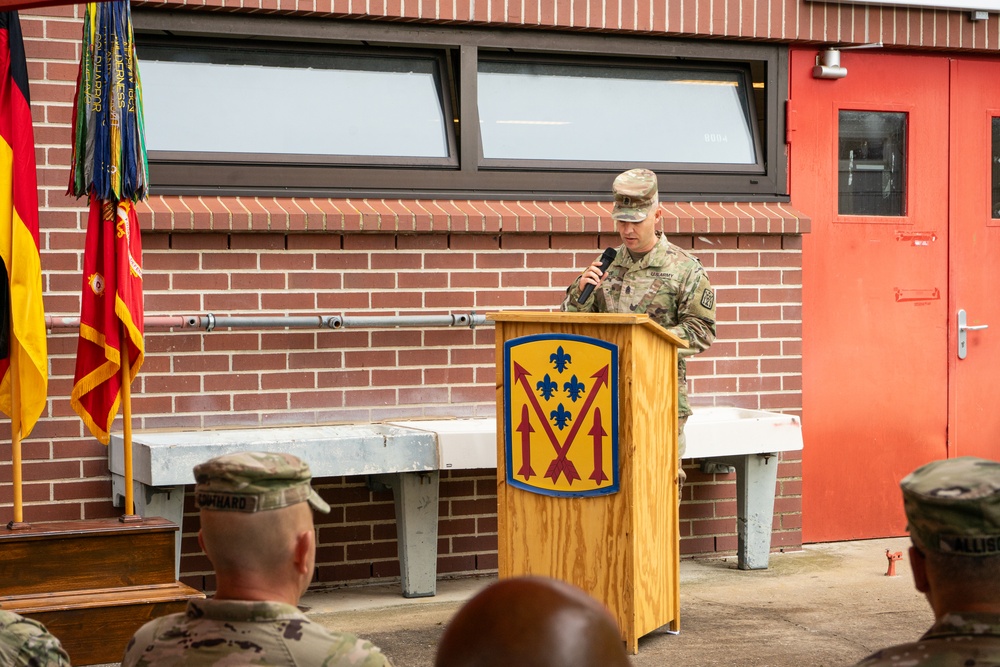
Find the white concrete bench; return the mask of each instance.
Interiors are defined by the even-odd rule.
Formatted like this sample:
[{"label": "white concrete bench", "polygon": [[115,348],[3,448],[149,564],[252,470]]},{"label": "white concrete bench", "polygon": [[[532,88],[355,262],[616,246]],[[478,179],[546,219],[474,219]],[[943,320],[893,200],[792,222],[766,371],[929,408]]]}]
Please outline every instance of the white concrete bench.
[{"label": "white concrete bench", "polygon": [[800,450],[804,447],[799,417],[774,412],[722,407],[696,408],[685,427],[686,446],[685,459],[703,459],[702,469],[708,472],[731,472],[727,469],[720,470],[719,466],[731,466],[736,474],[737,506],[738,567],[742,569],[767,569],[769,560],[779,452]]},{"label": "white concrete bench", "polygon": [[[236,451],[286,451],[308,462],[315,478],[371,474],[392,488],[394,494],[403,596],[416,597],[435,595],[436,587],[438,484],[440,470],[495,469],[497,464],[496,419],[409,420],[370,424],[263,428],[204,431],[133,432],[133,465],[135,512],[142,516],[162,516],[182,526],[185,485],[193,484],[193,466],[215,456]],[[689,420],[686,428],[687,446],[686,457],[734,467],[737,477],[738,560],[740,569],[762,569],[768,566],[777,468],[776,453],[803,448],[799,418],[777,413],[729,408],[701,408]],[[124,467],[121,435],[113,435],[109,455],[115,501],[120,506],[124,493]],[[177,543],[179,564],[180,534]]]},{"label": "white concrete bench", "polygon": [[[726,407],[696,408],[685,427],[686,445],[685,459],[701,459],[703,471],[736,473],[737,505],[738,567],[742,569],[764,569],[768,568],[773,521],[773,513],[777,476],[777,456],[778,452],[800,450],[804,447],[799,417],[772,412]],[[474,420],[417,420],[388,422],[401,427],[425,430],[437,436],[442,469],[495,469],[497,464],[496,419]]]}]

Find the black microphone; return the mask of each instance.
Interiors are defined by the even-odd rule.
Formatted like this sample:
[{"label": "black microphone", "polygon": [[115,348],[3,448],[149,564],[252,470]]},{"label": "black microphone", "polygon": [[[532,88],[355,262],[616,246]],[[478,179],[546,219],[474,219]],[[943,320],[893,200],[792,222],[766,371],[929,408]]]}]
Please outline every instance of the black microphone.
[{"label": "black microphone", "polygon": [[[599,266],[600,272],[602,276],[606,271],[615,258],[617,253],[615,248],[610,247],[605,249],[600,258],[601,262]],[[583,304],[591,295],[595,287],[595,284],[587,283],[578,298],[578,304]]]}]

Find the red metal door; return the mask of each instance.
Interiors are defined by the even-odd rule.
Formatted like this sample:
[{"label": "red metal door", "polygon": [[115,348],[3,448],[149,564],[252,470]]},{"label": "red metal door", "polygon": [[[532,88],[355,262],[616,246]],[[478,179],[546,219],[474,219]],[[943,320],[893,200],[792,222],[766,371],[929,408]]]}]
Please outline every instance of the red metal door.
[{"label": "red metal door", "polygon": [[897,481],[918,465],[947,454],[949,313],[948,307],[949,63],[944,57],[892,55],[869,51],[843,51],[841,64],[849,70],[846,79],[813,79],[816,49],[791,52],[789,124],[792,204],[812,217],[812,232],[803,236],[803,540],[809,542],[901,535],[906,530]]},{"label": "red metal door", "polygon": [[[1000,65],[997,61],[960,59],[951,61],[951,102],[950,235],[951,253],[949,327],[951,331],[949,362],[950,379],[949,456],[974,455],[1000,461],[1000,401],[997,394],[997,375],[1000,371],[1000,300],[997,296],[1000,289],[1000,145]],[[963,360],[959,358],[957,317],[960,310],[965,310],[968,325],[989,327],[967,331]]]}]

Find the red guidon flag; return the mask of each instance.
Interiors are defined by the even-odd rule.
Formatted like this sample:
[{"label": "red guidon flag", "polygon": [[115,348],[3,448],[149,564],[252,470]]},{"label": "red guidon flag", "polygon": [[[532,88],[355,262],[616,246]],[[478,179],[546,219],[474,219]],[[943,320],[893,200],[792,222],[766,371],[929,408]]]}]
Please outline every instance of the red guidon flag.
[{"label": "red guidon flag", "polygon": [[80,333],[71,405],[96,438],[104,444],[108,443],[111,426],[119,408],[122,384],[121,371],[123,353],[127,355],[131,382],[138,373],[144,358],[143,327],[143,301],[140,233],[134,203],[128,200],[115,203],[99,199],[92,193],[85,248]]},{"label": "red guidon flag", "polygon": [[[1,12],[0,17],[0,256],[3,262],[3,278],[0,282],[0,403],[0,410],[12,417],[12,390],[16,383],[20,392],[19,416],[22,436],[27,436],[46,407],[47,393],[47,347],[39,250],[38,202],[35,154],[26,64],[17,12]],[[17,377],[11,370],[11,353],[16,354]]]}]

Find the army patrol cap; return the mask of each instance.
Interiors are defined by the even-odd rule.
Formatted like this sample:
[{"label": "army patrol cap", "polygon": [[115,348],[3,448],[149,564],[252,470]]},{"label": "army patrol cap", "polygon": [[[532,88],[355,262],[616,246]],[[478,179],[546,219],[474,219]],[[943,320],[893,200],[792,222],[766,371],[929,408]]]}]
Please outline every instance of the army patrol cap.
[{"label": "army patrol cap", "polygon": [[943,554],[963,556],[1000,556],[1000,462],[974,457],[960,457],[932,462],[913,471],[900,482],[910,534],[917,546]]},{"label": "army patrol cap", "polygon": [[632,169],[617,176],[614,181],[612,189],[615,201],[612,213],[612,218],[617,221],[632,222],[640,222],[646,219],[657,200],[658,190],[658,184],[656,174],[647,169]]},{"label": "army patrol cap", "polygon": [[245,512],[257,512],[278,509],[307,501],[317,512],[330,513],[330,507],[310,486],[311,474],[308,464],[293,455],[279,452],[241,452],[217,457],[194,467],[196,504],[200,509]]}]

